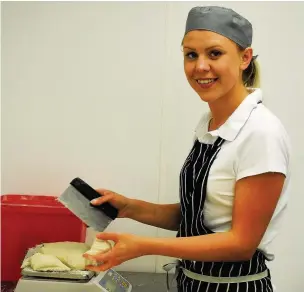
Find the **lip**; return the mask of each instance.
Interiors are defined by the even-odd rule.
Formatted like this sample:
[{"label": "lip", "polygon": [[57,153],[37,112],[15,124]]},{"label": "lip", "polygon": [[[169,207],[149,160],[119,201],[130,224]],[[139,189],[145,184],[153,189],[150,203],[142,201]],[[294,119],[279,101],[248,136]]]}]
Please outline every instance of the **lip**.
[{"label": "lip", "polygon": [[[201,78],[199,79],[195,79],[196,83],[200,88],[204,89],[208,89],[214,86],[218,80],[218,78]],[[198,80],[208,80],[210,79],[215,79],[214,81],[210,83],[204,84],[199,83]]]},{"label": "lip", "polygon": [[218,79],[218,77],[207,77],[209,78],[205,77],[207,78],[193,78],[196,80],[205,80],[214,79]]}]

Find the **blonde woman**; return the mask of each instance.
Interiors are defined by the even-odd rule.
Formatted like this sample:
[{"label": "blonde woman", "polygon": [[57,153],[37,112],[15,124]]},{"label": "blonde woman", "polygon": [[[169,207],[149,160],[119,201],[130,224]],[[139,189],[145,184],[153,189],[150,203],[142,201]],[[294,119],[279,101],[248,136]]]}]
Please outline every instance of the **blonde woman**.
[{"label": "blonde woman", "polygon": [[213,6],[192,8],[188,15],[184,37],[182,42],[184,58],[184,71],[190,85],[197,93],[202,101],[208,103],[210,110],[200,120],[195,132],[195,142],[180,172],[180,202],[175,204],[159,205],[128,198],[107,190],[99,190],[103,196],[95,204],[109,202],[119,209],[119,217],[131,218],[140,222],[166,229],[177,231],[177,238],[148,238],[125,234],[100,233],[97,237],[104,240],[113,240],[116,244],[112,251],[95,256],[97,260],[104,262],[101,266],[87,268],[98,270],[106,270],[127,260],[146,255],[160,255],[173,257],[180,259],[177,269],[178,292],[211,292],[234,291],[243,292],[274,291],[267,262],[274,257],[269,245],[277,234],[284,215],[288,196],[290,148],[288,135],[280,121],[262,102],[262,91],[257,87],[258,71],[252,47],[252,25],[247,19],[230,9]]}]

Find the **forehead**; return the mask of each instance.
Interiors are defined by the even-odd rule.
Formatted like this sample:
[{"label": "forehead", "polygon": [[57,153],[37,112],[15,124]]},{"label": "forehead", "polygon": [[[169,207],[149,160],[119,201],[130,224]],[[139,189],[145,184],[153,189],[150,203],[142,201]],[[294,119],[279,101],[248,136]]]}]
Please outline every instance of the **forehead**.
[{"label": "forehead", "polygon": [[206,48],[214,46],[219,46],[228,49],[237,47],[235,43],[229,39],[217,33],[211,31],[203,30],[194,30],[186,34],[183,41],[183,46],[197,49],[202,48]]}]

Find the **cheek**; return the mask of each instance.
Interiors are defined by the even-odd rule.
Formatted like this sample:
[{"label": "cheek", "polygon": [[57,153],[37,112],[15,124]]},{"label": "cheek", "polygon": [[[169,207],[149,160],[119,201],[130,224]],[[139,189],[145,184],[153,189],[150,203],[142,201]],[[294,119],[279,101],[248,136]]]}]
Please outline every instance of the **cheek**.
[{"label": "cheek", "polygon": [[184,71],[187,78],[188,79],[190,79],[193,73],[193,65],[187,62],[184,62]]},{"label": "cheek", "polygon": [[239,68],[236,67],[235,64],[227,64],[218,69],[220,70],[219,72],[221,76],[222,81],[228,85],[229,84],[233,84],[237,82],[239,78]]}]

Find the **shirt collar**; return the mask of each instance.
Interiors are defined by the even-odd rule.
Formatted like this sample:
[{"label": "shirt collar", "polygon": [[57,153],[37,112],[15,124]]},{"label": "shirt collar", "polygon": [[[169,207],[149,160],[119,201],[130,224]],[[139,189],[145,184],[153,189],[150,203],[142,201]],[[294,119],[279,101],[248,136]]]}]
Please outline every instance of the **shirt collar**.
[{"label": "shirt collar", "polygon": [[199,141],[203,143],[213,143],[218,136],[228,141],[233,141],[236,137],[248,119],[253,109],[256,108],[259,102],[262,101],[262,93],[261,89],[249,89],[251,92],[242,102],[222,126],[221,126],[216,130],[208,132],[208,128],[211,117],[211,113],[210,111],[203,116],[199,122],[198,126],[196,127],[195,134]]}]

